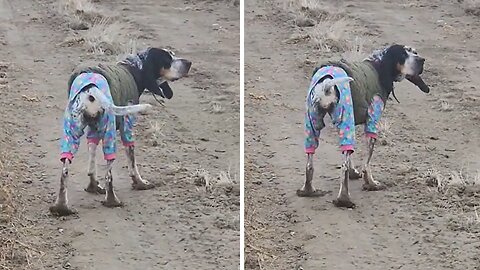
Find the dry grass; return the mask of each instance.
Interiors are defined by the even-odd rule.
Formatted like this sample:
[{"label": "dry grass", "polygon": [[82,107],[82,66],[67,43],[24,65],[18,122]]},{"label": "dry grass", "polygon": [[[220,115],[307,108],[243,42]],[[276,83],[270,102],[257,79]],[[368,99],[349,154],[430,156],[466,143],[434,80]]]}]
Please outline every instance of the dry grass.
[{"label": "dry grass", "polygon": [[328,17],[327,18],[320,20],[317,24],[312,30],[310,35],[315,47],[323,51],[328,52],[341,52],[348,48],[346,44],[347,43],[348,29],[348,24],[347,20],[343,19],[339,19],[333,20]]},{"label": "dry grass", "polygon": [[116,21],[114,17],[100,7],[89,0],[60,0],[58,3],[58,9],[60,14],[65,16],[71,29],[76,30],[81,30],[83,31],[74,32],[74,36],[67,39],[62,45],[71,46],[81,44],[85,44],[89,52],[102,55],[112,55],[122,53],[130,50],[132,43],[125,40],[124,35],[122,31],[124,27],[120,22]]},{"label": "dry grass", "polygon": [[214,114],[219,114],[224,113],[224,109],[221,104],[215,102],[215,103],[212,104],[210,112]]},{"label": "dry grass", "polygon": [[93,3],[89,0],[60,0],[58,3],[58,7],[59,13],[67,16],[72,22],[81,23],[91,24],[106,17],[107,17],[106,12]]},{"label": "dry grass", "polygon": [[393,135],[393,133],[390,122],[384,117],[379,121],[378,126],[378,128],[379,132],[383,138],[387,137],[391,135]]},{"label": "dry grass", "polygon": [[[308,40],[313,44],[315,48],[324,52],[343,52],[343,58],[347,60],[354,61],[362,60],[364,56],[363,53],[363,48],[365,44],[364,40],[353,34],[353,29],[347,18],[341,14],[329,12],[325,2],[310,0],[285,0],[282,7],[288,12],[293,15],[295,24],[300,27],[311,27],[308,32],[308,35],[303,35],[303,40]],[[355,39],[350,39],[353,35]]]},{"label": "dry grass", "polygon": [[480,0],[464,0],[463,3],[464,9],[466,13],[472,15],[476,16],[480,16]]},{"label": "dry grass", "polygon": [[294,14],[296,20],[304,18],[307,18],[315,20],[321,20],[328,16],[329,12],[325,8],[325,3],[320,1],[314,0],[286,0],[283,4],[284,9]]},{"label": "dry grass", "polygon": [[468,173],[463,170],[457,171],[452,171],[443,175],[438,169],[433,168],[426,171],[423,178],[425,179],[428,186],[436,187],[439,192],[444,193],[448,192],[452,188],[456,190],[464,190],[467,186],[480,185],[480,172],[472,173]]},{"label": "dry grass", "polygon": [[[43,253],[37,250],[27,242],[22,242],[24,235],[21,231],[24,226],[22,223],[23,219],[21,213],[18,209],[18,201],[21,199],[13,192],[16,190],[15,181],[19,176],[17,173],[19,168],[16,163],[18,159],[13,157],[6,150],[0,151],[0,175],[1,179],[0,186],[0,269],[28,269],[32,266],[33,261],[42,257]],[[0,145],[0,149],[6,149],[5,145]]]},{"label": "dry grass", "polygon": [[121,44],[121,50],[117,57],[116,61],[120,61],[124,59],[129,55],[138,53],[138,47],[137,40],[135,39],[131,39],[126,42]]},{"label": "dry grass", "polygon": [[345,44],[345,49],[343,53],[342,54],[342,58],[348,61],[349,62],[354,62],[361,61],[365,58],[367,54],[365,49],[365,45],[366,43],[365,39],[359,36],[356,36],[354,40]]},{"label": "dry grass", "polygon": [[207,192],[212,192],[216,188],[222,187],[225,188],[230,188],[237,183],[236,177],[232,176],[230,171],[230,167],[227,171],[222,171],[218,172],[216,176],[212,176],[210,172],[202,168],[200,169],[196,169],[190,176],[193,180],[195,185],[199,186],[203,186]]},{"label": "dry grass", "polygon": [[[258,206],[256,203],[256,199],[252,197],[251,191],[246,188],[245,197],[244,221],[245,235],[245,265],[246,269],[265,269],[272,265],[272,264],[277,258],[277,252],[275,252],[274,247],[269,247],[264,244],[266,239],[270,239],[268,235],[271,231],[261,220],[261,215],[257,213]],[[251,185],[251,181],[257,178],[259,171],[259,167],[246,156],[245,159],[245,186]]]},{"label": "dry grass", "polygon": [[267,231],[266,227],[258,221],[258,219],[255,206],[246,198],[245,215],[244,225],[245,231],[245,265],[246,269],[265,269],[269,266],[275,261],[277,257],[273,249],[263,246],[260,239],[264,239],[264,235]]},{"label": "dry grass", "polygon": [[166,124],[165,122],[151,121],[149,123],[148,134],[149,132],[150,136],[152,146],[167,146],[163,142],[163,137],[164,139],[165,135],[162,131],[164,127]]},{"label": "dry grass", "polygon": [[439,109],[440,111],[449,112],[454,110],[454,106],[447,101],[446,100],[442,100],[440,103]]},{"label": "dry grass", "polygon": [[480,232],[480,217],[476,206],[472,211],[466,211],[461,208],[456,210],[454,214],[455,218],[450,218],[448,225],[449,228],[455,231],[463,231],[471,233],[476,234]]},{"label": "dry grass", "polygon": [[121,42],[122,38],[122,25],[117,22],[110,22],[110,19],[102,19],[92,25],[89,30],[86,31],[84,35],[85,42],[88,47],[88,50],[96,54],[105,54],[109,55],[116,54],[120,53],[124,47]]}]

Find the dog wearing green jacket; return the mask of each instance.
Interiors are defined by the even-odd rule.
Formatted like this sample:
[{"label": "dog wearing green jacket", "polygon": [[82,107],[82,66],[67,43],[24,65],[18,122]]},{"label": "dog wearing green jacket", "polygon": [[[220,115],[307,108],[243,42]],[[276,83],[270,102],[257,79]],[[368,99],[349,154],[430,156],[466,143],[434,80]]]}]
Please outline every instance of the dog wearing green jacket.
[{"label": "dog wearing green jacket", "polygon": [[[61,149],[60,160],[62,164],[62,172],[60,180],[60,188],[55,204],[50,207],[50,213],[60,216],[74,214],[75,210],[68,205],[67,191],[68,169],[79,147],[80,139],[86,130],[89,153],[89,166],[88,170],[89,184],[85,191],[91,193],[107,194],[102,204],[108,207],[117,207],[122,205],[114,191],[113,185],[112,168],[116,155],[116,134],[118,130],[127,154],[129,174],[132,180],[133,189],[142,190],[154,188],[154,185],[140,176],[135,160],[133,132],[134,114],[149,108],[150,104],[139,104],[139,100],[145,89],[164,98],[171,99],[174,94],[168,83],[184,77],[188,74],[192,63],[188,60],[177,57],[170,50],[155,48],[148,48],[136,54],[130,55],[117,64],[107,64],[85,65],[78,66],[72,73],[68,82],[68,93],[69,99],[63,118],[63,135],[61,139]],[[96,157],[96,149],[101,139],[105,158],[107,164],[107,168],[105,188],[101,186],[97,180],[95,161]]]},{"label": "dog wearing green jacket", "polygon": [[[320,131],[326,126],[323,119],[328,113],[339,132],[339,145],[344,159],[341,185],[337,198],[333,201],[336,206],[354,208],[355,204],[351,201],[348,184],[350,178],[364,178],[363,190],[379,190],[385,187],[373,178],[370,167],[370,163],[378,131],[378,124],[385,105],[391,93],[396,100],[394,89],[394,83],[406,79],[415,84],[421,90],[427,94],[430,90],[420,76],[423,72],[425,59],[419,56],[415,50],[410,47],[396,44],[376,52],[362,62],[356,62],[336,61],[323,63],[314,71],[308,91],[306,101],[305,126],[305,139],[304,148],[307,155],[306,172],[306,177],[303,187],[297,190],[297,195],[303,197],[321,196],[325,193],[317,191],[313,186],[313,156],[319,145]],[[364,124],[368,145],[368,157],[361,173],[355,168],[351,159],[355,146],[355,125]]]}]

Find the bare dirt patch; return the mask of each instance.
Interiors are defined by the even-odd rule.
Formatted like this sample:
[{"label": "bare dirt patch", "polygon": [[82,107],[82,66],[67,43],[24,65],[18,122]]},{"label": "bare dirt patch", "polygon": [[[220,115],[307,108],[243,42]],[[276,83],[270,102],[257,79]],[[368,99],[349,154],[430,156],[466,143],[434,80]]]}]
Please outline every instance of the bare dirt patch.
[{"label": "bare dirt patch", "polygon": [[[478,265],[478,258],[464,250],[477,248],[479,191],[477,182],[480,152],[478,129],[468,123],[479,118],[475,106],[480,105],[476,91],[479,81],[475,75],[479,68],[475,40],[480,36],[478,19],[466,13],[463,5],[447,1],[384,2],[356,1],[335,2],[335,6],[325,1],[279,1],[246,1],[246,79],[245,87],[246,105],[245,114],[246,154],[251,165],[246,167],[246,260],[247,269],[475,269]],[[389,100],[383,117],[381,138],[373,157],[375,178],[387,185],[387,190],[378,192],[363,192],[359,181],[352,181],[351,193],[358,207],[350,211],[335,208],[331,202],[338,190],[340,155],[337,150],[337,135],[331,124],[322,134],[320,150],[315,158],[314,186],[332,193],[320,198],[298,198],[294,193],[303,183],[305,175],[305,157],[303,151],[303,122],[305,94],[313,68],[320,62],[343,57],[359,61],[373,50],[393,42],[414,46],[427,60],[425,78],[433,90],[427,97],[407,82],[399,83],[395,89],[401,104]],[[356,164],[362,164],[366,155],[360,130],[357,135],[359,146],[354,158]],[[315,35],[316,26],[322,25],[321,19],[329,18],[333,14],[339,14],[339,18],[330,19]],[[312,20],[312,26],[298,25],[298,17]],[[340,31],[330,31],[340,21]],[[310,14],[315,10],[321,20]]]}]

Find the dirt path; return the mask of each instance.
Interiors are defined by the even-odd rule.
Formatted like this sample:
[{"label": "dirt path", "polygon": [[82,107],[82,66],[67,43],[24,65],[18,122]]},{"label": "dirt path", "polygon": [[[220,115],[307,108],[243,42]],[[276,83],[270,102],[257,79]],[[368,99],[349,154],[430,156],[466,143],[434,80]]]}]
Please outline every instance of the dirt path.
[{"label": "dirt path", "polygon": [[[474,212],[479,203],[478,172],[480,157],[479,130],[475,125],[479,120],[478,106],[479,102],[477,73],[480,67],[475,43],[480,34],[478,18],[467,16],[461,6],[445,1],[386,2],[370,1],[342,1],[335,11],[343,11],[359,28],[375,34],[370,37],[375,47],[395,42],[411,45],[427,58],[426,80],[432,87],[431,95],[425,96],[410,83],[403,82],[397,85],[396,92],[401,104],[389,101],[385,117],[390,125],[373,157],[375,178],[388,185],[388,190],[380,192],[362,192],[360,182],[352,182],[352,196],[357,205],[355,210],[343,210],[334,207],[331,202],[338,190],[340,161],[335,130],[331,127],[322,134],[321,147],[315,158],[315,186],[333,193],[321,198],[312,199],[298,198],[294,192],[304,182],[303,122],[305,91],[315,62],[340,55],[324,54],[305,43],[291,44],[286,43],[294,34],[303,33],[301,29],[295,28],[283,8],[286,1],[246,1],[246,90],[246,172],[247,216],[250,222],[247,226],[247,269],[478,269],[478,238],[480,231],[480,221]],[[456,178],[461,170],[469,181],[478,181],[476,186],[460,186],[441,193],[425,184],[429,171],[441,179]],[[365,151],[363,145],[355,156],[356,164],[361,164]]]},{"label": "dirt path", "polygon": [[[101,197],[87,194],[83,190],[87,183],[86,169],[87,161],[86,148],[82,147],[73,164],[69,186],[69,203],[79,211],[79,216],[57,219],[48,215],[48,206],[54,201],[60,170],[58,158],[58,139],[61,133],[60,124],[66,96],[65,84],[69,73],[75,65],[84,60],[114,60],[114,57],[96,57],[86,53],[85,48],[58,46],[68,35],[62,17],[55,12],[55,1],[15,1],[1,0],[0,5],[0,32],[3,60],[11,63],[8,74],[8,91],[2,91],[1,111],[8,129],[13,130],[18,151],[17,155],[27,163],[26,180],[20,184],[24,210],[26,241],[40,251],[30,262],[31,269],[57,269],[62,267],[72,269],[237,269],[239,257],[239,92],[238,74],[239,70],[239,10],[227,1],[189,1],[180,3],[176,1],[135,1],[113,1],[98,3],[99,7],[113,13],[138,36],[138,46],[166,46],[194,62],[192,76],[174,84],[175,99],[165,102],[165,107],[159,106],[149,94],[141,99],[154,105],[156,110],[140,117],[137,129],[137,158],[143,177],[155,183],[156,189],[141,192],[131,191],[123,149],[119,147],[118,159],[114,166],[115,188],[126,207],[108,210],[100,205]],[[209,192],[195,184],[195,173],[203,169],[213,177],[221,174],[226,182]],[[104,162],[97,160],[101,177]],[[20,260],[18,269],[25,269]]]}]

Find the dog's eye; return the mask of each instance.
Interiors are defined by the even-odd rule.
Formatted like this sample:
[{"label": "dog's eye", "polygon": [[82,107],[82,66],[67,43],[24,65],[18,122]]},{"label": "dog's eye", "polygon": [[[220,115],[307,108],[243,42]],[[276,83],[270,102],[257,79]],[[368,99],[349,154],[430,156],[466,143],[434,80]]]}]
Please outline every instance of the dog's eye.
[{"label": "dog's eye", "polygon": [[405,46],[405,50],[408,52],[410,52],[415,55],[417,55],[417,51],[413,48],[408,46]]}]

